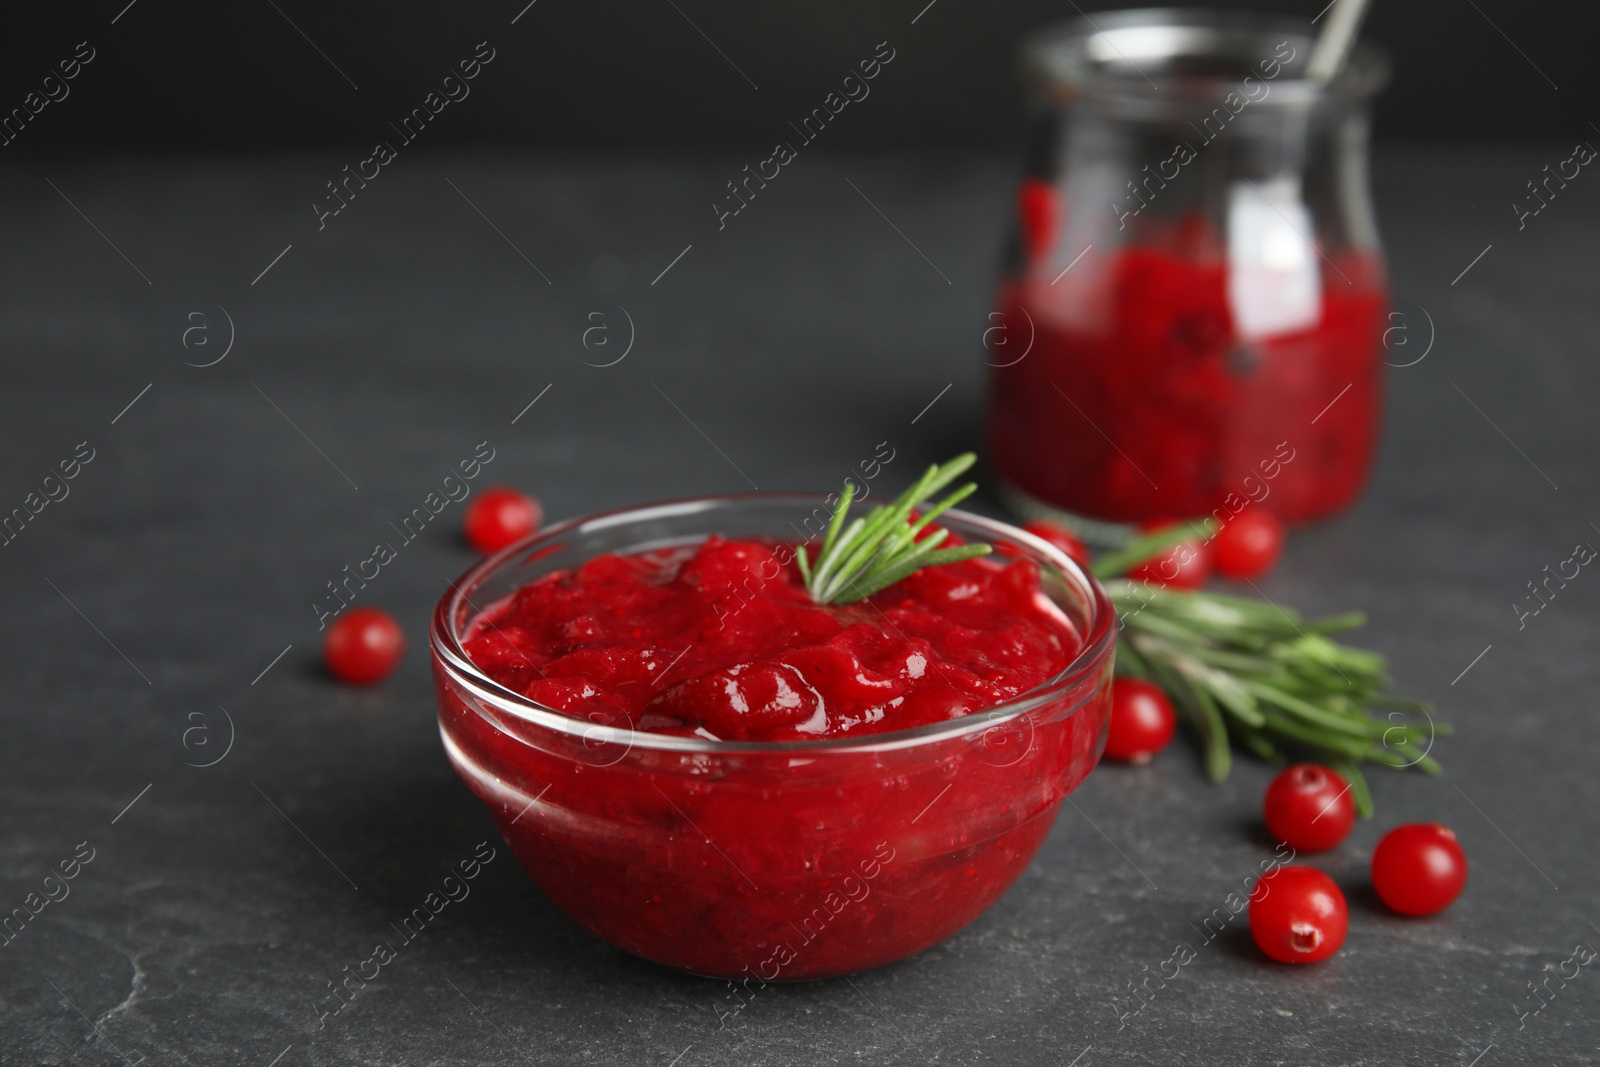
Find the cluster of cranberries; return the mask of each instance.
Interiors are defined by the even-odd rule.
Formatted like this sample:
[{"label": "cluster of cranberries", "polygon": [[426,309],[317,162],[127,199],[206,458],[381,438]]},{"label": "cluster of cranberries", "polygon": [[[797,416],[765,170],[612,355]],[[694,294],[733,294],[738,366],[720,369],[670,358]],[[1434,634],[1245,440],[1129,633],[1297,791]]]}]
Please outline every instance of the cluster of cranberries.
[{"label": "cluster of cranberries", "polygon": [[[1342,891],[1326,873],[1312,866],[1279,867],[1263,877],[1250,897],[1249,920],[1253,939],[1267,956],[1279,962],[1310,963],[1328,959],[1342,946],[1348,927],[1348,907]],[[1379,843],[1371,862],[1372,886],[1383,903],[1397,913],[1410,916],[1432,915],[1449,907],[1460,894],[1467,879],[1467,859],[1453,832],[1440,824],[1406,824],[1390,830]],[[1269,834],[1299,853],[1325,852],[1340,846],[1351,831],[1357,814],[1347,781],[1335,771],[1312,762],[1292,765],[1273,778],[1266,792],[1262,809]],[[1105,752],[1107,759],[1135,763],[1147,763],[1168,744],[1176,728],[1176,715],[1165,693],[1147,680],[1120,677],[1113,682],[1111,715]]]},{"label": "cluster of cranberries", "polygon": [[[1183,540],[1129,572],[1129,578],[1179,589],[1200,589],[1213,573],[1235,580],[1249,580],[1265,574],[1276,564],[1285,543],[1285,525],[1268,511],[1252,505],[1231,518],[1207,539]],[[1024,525],[1024,529],[1056,547],[1086,568],[1091,556],[1084,542],[1064,526],[1045,520],[1037,520]],[[1141,528],[1141,532],[1149,533],[1171,524],[1154,522]]]},{"label": "cluster of cranberries", "polygon": [[[1225,577],[1242,580],[1257,577],[1269,571],[1279,558],[1284,544],[1284,527],[1280,520],[1259,507],[1249,507],[1237,514],[1206,541],[1198,539],[1181,542],[1129,572],[1129,578],[1184,589],[1200,588],[1214,570]],[[1176,715],[1164,691],[1154,683],[1132,678],[1118,678],[1113,688],[1112,707],[1105,755],[1108,759],[1139,764],[1148,762],[1168,744],[1176,731]],[[1091,556],[1086,544],[1067,528],[1046,520],[1028,522],[1023,529],[1054,546],[1087,570]]]},{"label": "cluster of cranberries", "polygon": [[[1251,897],[1249,919],[1253,938],[1265,954],[1279,962],[1308,963],[1327,959],[1341,947],[1348,927],[1348,908],[1341,890],[1325,872],[1310,866],[1286,866],[1265,875]],[[1467,859],[1453,831],[1437,823],[1400,825],[1385,834],[1371,858],[1372,887],[1386,906],[1404,916],[1426,916],[1445,910],[1460,896],[1467,878]],[[1283,770],[1269,785],[1262,808],[1269,833],[1299,852],[1324,852],[1344,842],[1356,818],[1349,784],[1336,771],[1316,764],[1300,763]]]},{"label": "cluster of cranberries", "polygon": [[[1348,907],[1342,891],[1326,873],[1312,866],[1277,867],[1261,879],[1251,897],[1249,920],[1253,938],[1267,956],[1280,962],[1309,963],[1328,959],[1342,946],[1348,927]],[[1374,890],[1388,908],[1405,916],[1432,915],[1449,907],[1463,890],[1467,876],[1467,859],[1453,832],[1440,824],[1407,824],[1388,831],[1373,854],[1370,873]],[[1249,579],[1265,573],[1276,563],[1284,544],[1284,525],[1269,513],[1253,506],[1233,517],[1208,540],[1185,540],[1129,572],[1129,578],[1185,589],[1200,588],[1213,570],[1230,579]],[[1298,852],[1326,852],[1339,846],[1350,833],[1357,815],[1349,785],[1339,773],[1315,763],[1300,763],[1283,770],[1268,787],[1263,806],[1268,832]],[[1110,760],[1146,764],[1168,745],[1176,730],[1176,714],[1166,693],[1154,683],[1135,678],[1117,678],[1113,683],[1105,756]],[[1085,544],[1062,526],[1038,520],[1024,527],[1086,568],[1091,557]]]},{"label": "cluster of cranberries", "polygon": [[[378,608],[362,606],[343,612],[327,631],[323,643],[323,658],[328,671],[340,681],[354,685],[372,685],[390,676],[405,654],[406,642],[401,626],[390,614]],[[536,500],[514,489],[499,487],[486,490],[466,508],[463,518],[463,532],[468,543],[483,555],[496,552],[535,532],[542,519],[542,510]]]}]

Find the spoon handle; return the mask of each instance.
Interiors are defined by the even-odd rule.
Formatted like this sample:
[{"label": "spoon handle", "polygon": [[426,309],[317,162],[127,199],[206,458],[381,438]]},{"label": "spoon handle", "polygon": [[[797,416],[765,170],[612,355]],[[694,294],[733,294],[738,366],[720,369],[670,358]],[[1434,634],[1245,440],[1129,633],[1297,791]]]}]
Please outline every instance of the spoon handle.
[{"label": "spoon handle", "polygon": [[1307,78],[1324,84],[1331,81],[1343,66],[1369,4],[1369,0],[1334,0],[1329,20],[1318,37],[1307,66]]}]

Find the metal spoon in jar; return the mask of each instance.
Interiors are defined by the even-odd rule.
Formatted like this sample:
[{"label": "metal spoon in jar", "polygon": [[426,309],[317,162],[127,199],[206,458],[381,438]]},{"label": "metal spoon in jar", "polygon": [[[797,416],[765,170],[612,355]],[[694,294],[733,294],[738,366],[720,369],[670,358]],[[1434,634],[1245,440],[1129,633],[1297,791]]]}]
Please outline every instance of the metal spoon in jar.
[{"label": "metal spoon in jar", "polygon": [[1307,78],[1324,85],[1331,81],[1343,67],[1369,4],[1369,0],[1334,0],[1331,16],[1319,35],[1307,65]]}]

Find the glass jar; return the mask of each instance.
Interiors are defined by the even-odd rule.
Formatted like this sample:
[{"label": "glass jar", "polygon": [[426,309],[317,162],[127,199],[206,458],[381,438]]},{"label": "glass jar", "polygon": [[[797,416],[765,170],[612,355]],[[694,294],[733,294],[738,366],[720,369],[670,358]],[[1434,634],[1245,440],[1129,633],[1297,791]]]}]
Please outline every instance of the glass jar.
[{"label": "glass jar", "polygon": [[1001,706],[932,725],[853,738],[795,742],[728,742],[633,730],[607,712],[561,714],[497,683],[469,659],[462,642],[474,618],[528,582],[607,552],[632,552],[699,543],[709,535],[782,539],[827,505],[821,498],[772,494],[705,498],[619,511],[557,524],[477,565],[451,586],[435,611],[430,634],[442,743],[454,768],[489,809],[520,863],[555,904],[593,932],[630,953],[693,973],[756,983],[831,977],[887,963],[926,949],[973,921],[1011,886],[1039,850],[1065,798],[1091,772],[1104,746],[1117,618],[1104,590],[1058,549],[1012,526],[958,511],[945,512],[939,523],[969,541],[982,541],[1039,566],[1044,591],[1084,637],[1084,649],[1057,676]]},{"label": "glass jar", "polygon": [[1327,86],[1303,78],[1315,36],[1310,24],[1235,13],[1153,10],[1101,14],[1039,32],[1025,45],[1025,65],[1038,94],[1032,146],[987,346],[991,375],[987,447],[1010,504],[1021,514],[1067,521],[1092,541],[1116,543],[1140,524],[1207,515],[1223,520],[1255,501],[1289,523],[1322,518],[1350,504],[1363,488],[1373,459],[1380,418],[1387,281],[1367,184],[1368,103],[1387,78],[1387,61],[1368,46],[1357,47],[1343,71]]}]

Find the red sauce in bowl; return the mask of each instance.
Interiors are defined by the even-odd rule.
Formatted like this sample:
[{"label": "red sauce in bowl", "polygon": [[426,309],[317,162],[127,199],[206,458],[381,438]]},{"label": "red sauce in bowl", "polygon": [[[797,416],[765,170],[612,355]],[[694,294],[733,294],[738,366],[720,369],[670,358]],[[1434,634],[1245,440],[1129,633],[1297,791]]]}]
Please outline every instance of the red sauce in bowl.
[{"label": "red sauce in bowl", "polygon": [[1041,591],[1038,567],[1031,561],[977,559],[925,569],[857,604],[814,604],[785,545],[712,537],[696,548],[598,556],[575,569],[556,571],[528,585],[475,619],[463,646],[473,662],[499,683],[553,709],[640,730],[743,741],[813,740],[903,729],[948,720],[1003,703],[1051,678],[1075,657],[1084,643],[1065,614]]},{"label": "red sauce in bowl", "polygon": [[[1094,767],[1105,737],[1115,621],[1103,593],[1042,569],[1072,565],[1004,524],[952,515],[948,525],[995,541],[1006,554],[925,570],[857,605],[811,604],[792,566],[792,548],[777,540],[709,538],[688,548],[589,552],[581,520],[553,530],[464,576],[435,614],[432,647],[444,747],[457,771],[488,808],[523,866],[548,897],[573,919],[625,951],[682,970],[740,981],[745,999],[764,983],[836,976],[902,959],[947,938],[989,908],[1021,874],[1046,839],[1062,801]],[[793,503],[723,498],[710,500],[750,527],[781,529]],[[670,506],[639,509],[637,545],[660,543]],[[678,528],[700,536],[718,518],[686,506]],[[601,537],[610,546],[632,537],[608,516]]]}]

